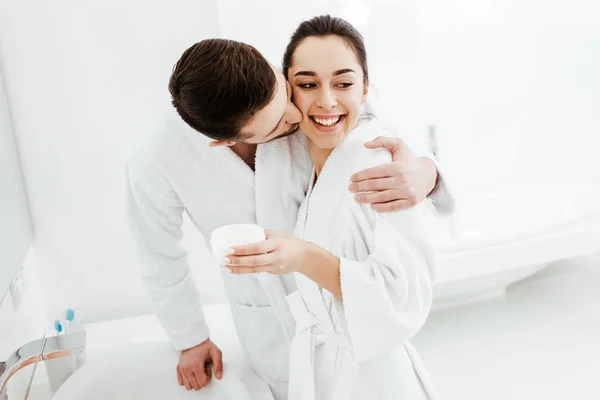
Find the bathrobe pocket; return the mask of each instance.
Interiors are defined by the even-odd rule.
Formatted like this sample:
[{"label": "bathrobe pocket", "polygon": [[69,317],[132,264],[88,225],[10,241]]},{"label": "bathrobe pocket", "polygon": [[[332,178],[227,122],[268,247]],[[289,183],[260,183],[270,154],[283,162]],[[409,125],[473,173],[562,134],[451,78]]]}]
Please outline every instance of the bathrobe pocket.
[{"label": "bathrobe pocket", "polygon": [[234,322],[240,342],[257,374],[269,383],[284,382],[288,380],[289,345],[286,340],[281,325],[272,306],[253,306],[232,302],[231,309]]}]

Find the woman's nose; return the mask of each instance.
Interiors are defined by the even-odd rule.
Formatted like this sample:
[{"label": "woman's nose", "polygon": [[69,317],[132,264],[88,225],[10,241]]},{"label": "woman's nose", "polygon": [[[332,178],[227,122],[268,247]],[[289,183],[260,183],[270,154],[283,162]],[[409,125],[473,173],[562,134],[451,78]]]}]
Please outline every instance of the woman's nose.
[{"label": "woman's nose", "polygon": [[330,109],[336,106],[337,104],[334,94],[330,89],[326,88],[322,89],[316,105],[324,109]]}]

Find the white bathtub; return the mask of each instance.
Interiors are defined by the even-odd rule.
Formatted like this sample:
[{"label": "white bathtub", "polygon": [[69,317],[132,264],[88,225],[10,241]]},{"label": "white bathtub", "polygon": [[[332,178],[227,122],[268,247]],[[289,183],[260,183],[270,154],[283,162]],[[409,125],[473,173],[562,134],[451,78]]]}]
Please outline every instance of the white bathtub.
[{"label": "white bathtub", "polygon": [[503,294],[507,286],[535,273],[555,261],[584,255],[600,251],[600,188],[591,181],[579,183],[514,183],[503,185],[476,185],[473,189],[456,191],[456,211],[454,216],[436,221],[439,274],[435,289],[434,308],[442,308],[479,300]]}]

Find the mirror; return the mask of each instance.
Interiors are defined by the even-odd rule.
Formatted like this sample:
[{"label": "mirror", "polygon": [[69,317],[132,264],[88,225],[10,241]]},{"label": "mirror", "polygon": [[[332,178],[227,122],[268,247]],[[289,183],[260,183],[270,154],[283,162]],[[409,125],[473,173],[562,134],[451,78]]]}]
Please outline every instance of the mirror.
[{"label": "mirror", "polygon": [[7,292],[11,283],[20,267],[32,242],[31,224],[19,158],[16,145],[1,71],[0,72],[0,303]]}]

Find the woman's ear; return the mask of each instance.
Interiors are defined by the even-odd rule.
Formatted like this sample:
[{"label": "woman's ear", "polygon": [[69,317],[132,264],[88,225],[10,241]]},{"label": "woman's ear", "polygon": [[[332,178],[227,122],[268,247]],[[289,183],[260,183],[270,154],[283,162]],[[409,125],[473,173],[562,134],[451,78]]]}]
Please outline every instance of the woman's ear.
[{"label": "woman's ear", "polygon": [[366,101],[368,96],[369,88],[369,81],[366,81],[364,85],[363,94],[362,101],[361,99],[361,104],[365,104]]}]

